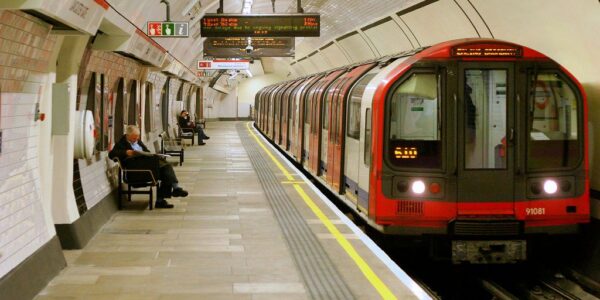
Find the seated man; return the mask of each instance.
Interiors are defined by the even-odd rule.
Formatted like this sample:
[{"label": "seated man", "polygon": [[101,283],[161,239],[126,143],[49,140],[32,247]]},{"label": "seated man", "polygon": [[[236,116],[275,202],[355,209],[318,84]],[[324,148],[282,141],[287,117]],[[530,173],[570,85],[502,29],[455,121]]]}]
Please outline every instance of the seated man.
[{"label": "seated man", "polygon": [[[124,167],[126,168],[128,159],[134,158],[139,159],[145,159],[146,157],[135,153],[138,152],[150,152],[146,146],[139,140],[140,132],[139,127],[130,124],[126,129],[126,133],[115,145],[109,153],[110,158],[118,157]],[[173,205],[168,203],[164,198],[177,197],[186,197],[188,192],[179,187],[177,178],[172,166],[164,160],[161,160],[159,166],[159,178],[160,182],[158,192],[156,203],[156,208],[173,208]]]},{"label": "seated man", "polygon": [[200,124],[196,124],[190,120],[189,114],[186,110],[182,110],[179,117],[178,118],[178,122],[179,126],[183,129],[185,128],[190,129],[194,130],[193,131],[198,133],[198,145],[202,145],[206,144],[202,141],[205,139],[210,139],[210,137],[206,136]]}]

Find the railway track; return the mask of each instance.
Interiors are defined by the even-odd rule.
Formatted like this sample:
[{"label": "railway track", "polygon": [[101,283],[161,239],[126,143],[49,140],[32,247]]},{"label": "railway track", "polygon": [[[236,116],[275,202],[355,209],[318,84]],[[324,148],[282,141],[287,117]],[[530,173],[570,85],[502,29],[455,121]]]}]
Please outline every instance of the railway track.
[{"label": "railway track", "polygon": [[594,294],[598,292],[590,291],[580,283],[573,278],[568,278],[561,273],[557,273],[552,276],[543,276],[524,281],[508,282],[506,278],[500,281],[492,279],[481,279],[481,285],[486,292],[491,296],[491,299],[506,300],[526,299],[533,300],[595,300],[600,299]]}]

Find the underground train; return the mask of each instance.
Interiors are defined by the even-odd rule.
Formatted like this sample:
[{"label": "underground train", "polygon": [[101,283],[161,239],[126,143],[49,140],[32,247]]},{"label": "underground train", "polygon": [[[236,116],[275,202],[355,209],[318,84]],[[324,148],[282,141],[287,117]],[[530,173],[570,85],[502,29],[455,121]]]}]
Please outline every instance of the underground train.
[{"label": "underground train", "polygon": [[442,237],[451,241],[451,253],[453,262],[500,263],[526,260],[529,238],[543,236],[576,233],[581,224],[589,222],[589,197],[587,119],[586,95],[580,83],[563,67],[545,55],[527,47],[494,39],[460,39],[295,79],[263,88],[255,96],[255,127],[270,141],[334,193],[372,227],[383,233],[413,237]]}]

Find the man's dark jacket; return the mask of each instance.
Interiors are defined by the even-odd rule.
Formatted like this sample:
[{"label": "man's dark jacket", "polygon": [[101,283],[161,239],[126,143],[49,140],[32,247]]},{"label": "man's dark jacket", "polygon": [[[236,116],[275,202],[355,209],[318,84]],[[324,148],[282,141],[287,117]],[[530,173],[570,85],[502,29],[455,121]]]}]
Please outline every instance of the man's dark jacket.
[{"label": "man's dark jacket", "polygon": [[179,116],[178,119],[178,125],[182,128],[195,128],[195,126],[194,125],[190,125],[190,119],[188,118],[182,117],[184,116]]},{"label": "man's dark jacket", "polygon": [[[114,159],[115,157],[119,158],[119,159],[125,167],[127,163],[127,159],[132,157],[128,157],[126,153],[128,149],[129,150],[134,150],[129,142],[126,137],[126,135],[123,135],[121,139],[117,142],[113,148],[109,153],[109,158]],[[144,143],[140,140],[138,140],[138,146],[139,144],[142,148],[144,152],[150,152],[149,150]]]}]

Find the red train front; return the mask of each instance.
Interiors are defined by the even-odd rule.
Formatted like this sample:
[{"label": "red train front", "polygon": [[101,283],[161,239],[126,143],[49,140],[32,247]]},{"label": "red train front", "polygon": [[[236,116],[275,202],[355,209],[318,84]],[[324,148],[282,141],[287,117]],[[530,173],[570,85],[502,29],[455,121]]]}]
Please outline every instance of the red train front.
[{"label": "red train front", "polygon": [[587,144],[587,107],[585,94],[576,79],[566,70],[543,54],[519,45],[493,40],[469,39],[452,41],[400,55],[311,76],[267,88],[257,95],[258,118],[257,127],[333,191],[373,227],[384,233],[415,236],[449,237],[452,241],[452,257],[455,262],[510,262],[526,259],[527,237],[537,235],[576,233],[580,224],[589,222],[589,194]]}]

